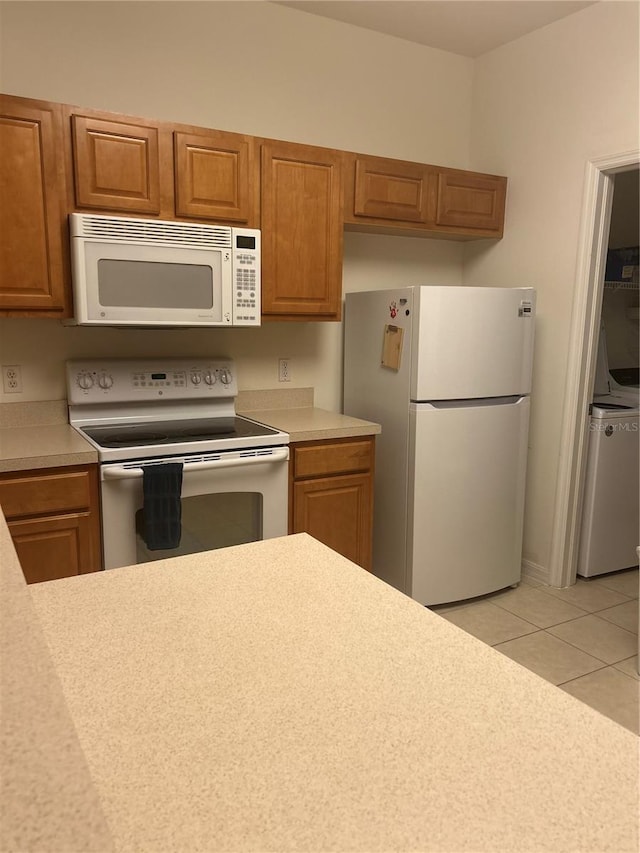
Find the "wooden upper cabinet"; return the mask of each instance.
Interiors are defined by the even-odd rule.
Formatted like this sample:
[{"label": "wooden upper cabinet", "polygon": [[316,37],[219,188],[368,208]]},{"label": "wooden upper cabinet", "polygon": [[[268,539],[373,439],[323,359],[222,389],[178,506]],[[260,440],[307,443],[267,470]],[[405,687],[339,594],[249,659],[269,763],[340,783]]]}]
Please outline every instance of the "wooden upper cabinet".
[{"label": "wooden upper cabinet", "polygon": [[62,148],[62,115],[60,105],[3,95],[0,99],[0,308],[2,312],[27,312],[42,316],[65,316],[69,315],[67,237],[65,209],[64,159],[60,156]]},{"label": "wooden upper cabinet", "polygon": [[447,236],[455,239],[500,238],[503,232],[507,179],[502,177],[411,162],[350,153],[346,158],[345,177],[345,224],[348,229],[384,233],[403,233],[416,236]]},{"label": "wooden upper cabinet", "polygon": [[254,199],[257,187],[254,163],[254,146],[252,138],[232,133],[202,130],[197,132],[174,132],[175,188],[176,193],[175,212],[177,216],[210,219],[248,224],[255,220]]},{"label": "wooden upper cabinet", "polygon": [[262,229],[262,315],[265,320],[341,320],[343,229],[464,240],[502,237],[507,179],[503,177],[292,143],[0,94],[0,315],[67,317],[72,315],[67,215],[74,210],[145,218],[196,220]]},{"label": "wooden upper cabinet", "polygon": [[343,221],[343,152],[289,143],[268,141],[262,147],[261,204],[262,249],[262,312],[265,317],[287,317],[312,320],[339,320],[341,312]]},{"label": "wooden upper cabinet", "polygon": [[498,176],[486,175],[457,170],[441,169],[438,174],[436,225],[444,227],[451,227],[484,232],[489,232],[489,236],[502,236],[504,219],[506,194],[506,178]]},{"label": "wooden upper cabinet", "polygon": [[160,142],[159,137],[159,128],[142,120],[126,121],[107,120],[96,116],[71,115],[75,201],[78,207],[104,210],[114,212],[158,216],[162,211]]},{"label": "wooden upper cabinet", "polygon": [[396,222],[425,223],[427,216],[428,184],[429,171],[427,167],[420,164],[382,158],[357,156],[347,171],[347,180],[352,184],[346,198],[353,198],[353,210],[347,209],[347,216],[377,218]]}]

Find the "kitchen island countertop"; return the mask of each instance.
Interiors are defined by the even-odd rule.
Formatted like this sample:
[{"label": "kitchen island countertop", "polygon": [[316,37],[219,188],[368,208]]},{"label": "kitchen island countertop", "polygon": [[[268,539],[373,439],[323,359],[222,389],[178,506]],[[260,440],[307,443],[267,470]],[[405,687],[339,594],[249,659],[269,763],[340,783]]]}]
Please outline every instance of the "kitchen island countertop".
[{"label": "kitchen island countertop", "polygon": [[[155,851],[235,850],[438,851],[637,851],[638,739],[626,730],[303,534],[236,547],[30,586],[28,592],[93,785],[75,820],[96,819],[95,849]],[[23,694],[31,671],[16,659]],[[38,827],[19,825],[24,839],[38,837]],[[28,741],[42,761],[49,747]],[[100,834],[108,826],[109,844]]]}]

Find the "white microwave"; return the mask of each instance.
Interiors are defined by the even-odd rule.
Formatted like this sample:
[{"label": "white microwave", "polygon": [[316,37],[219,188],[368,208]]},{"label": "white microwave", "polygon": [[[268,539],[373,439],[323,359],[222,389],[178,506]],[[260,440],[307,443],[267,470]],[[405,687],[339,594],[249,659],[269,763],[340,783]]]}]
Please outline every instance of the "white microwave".
[{"label": "white microwave", "polygon": [[182,222],[79,214],[70,214],[70,228],[74,313],[73,324],[84,325],[172,327],[259,326],[261,313],[260,232],[254,229]]}]

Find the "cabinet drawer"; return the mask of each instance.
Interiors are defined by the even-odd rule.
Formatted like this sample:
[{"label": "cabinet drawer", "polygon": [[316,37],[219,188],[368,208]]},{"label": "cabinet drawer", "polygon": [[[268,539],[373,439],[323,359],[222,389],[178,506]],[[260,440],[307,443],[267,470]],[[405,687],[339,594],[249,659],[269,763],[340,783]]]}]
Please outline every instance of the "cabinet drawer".
[{"label": "cabinet drawer", "polygon": [[366,471],[371,469],[373,462],[373,442],[370,438],[365,440],[330,443],[322,442],[318,444],[303,445],[294,447],[294,477],[297,478]]},{"label": "cabinet drawer", "polygon": [[91,504],[91,488],[89,471],[68,471],[63,471],[24,475],[19,474],[3,475],[0,479],[0,504],[7,519],[68,511],[89,508]]}]

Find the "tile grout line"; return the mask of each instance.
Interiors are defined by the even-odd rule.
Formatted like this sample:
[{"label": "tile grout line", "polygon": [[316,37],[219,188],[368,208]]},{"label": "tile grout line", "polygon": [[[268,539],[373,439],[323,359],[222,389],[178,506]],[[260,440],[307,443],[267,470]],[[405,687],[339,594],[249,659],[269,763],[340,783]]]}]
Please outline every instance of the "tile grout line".
[{"label": "tile grout line", "polygon": [[[556,640],[557,640],[566,644],[599,662],[601,662],[604,666],[600,668],[609,667],[615,667],[615,665],[631,658],[636,657],[633,655],[624,657],[620,659],[610,663],[600,658],[595,654],[587,651],[583,648],[576,645],[563,637],[559,637],[544,628],[538,628],[537,631],[531,632],[527,634],[520,635],[509,640],[503,641],[493,644],[487,644],[499,651],[502,651],[496,648],[497,646],[520,639],[524,639],[526,637],[532,637],[537,633],[544,633]],[[578,617],[574,620],[569,620],[571,622],[583,617]],[[633,636],[638,636],[627,631],[629,633]],[[566,622],[557,624],[567,624]],[[596,614],[587,614],[591,616]],[[606,620],[603,620],[606,624]],[[607,624],[613,624],[612,622]],[[555,627],[554,625],[549,627]],[[614,627],[620,627],[619,625]],[[597,669],[592,671],[598,671]]]},{"label": "tile grout line", "polygon": [[581,679],[586,677],[597,672],[601,672],[605,669],[614,669],[622,675],[629,679],[633,684],[637,680],[620,670],[616,669],[615,664],[609,664],[604,666],[603,666],[584,674],[560,683],[555,686],[560,687],[565,685]]},{"label": "tile grout line", "polygon": [[[587,611],[575,604],[569,604],[573,607],[582,611],[582,615],[572,617],[568,619],[564,619],[544,627],[536,625],[528,619],[510,610],[504,606],[496,602],[486,602],[494,605],[527,623],[533,625],[540,630],[547,630],[558,625],[565,624],[589,616],[596,616],[600,613],[611,608],[602,608],[596,611]],[[636,637],[637,634],[615,623],[600,616],[601,621],[606,624],[613,625],[626,631]],[[628,602],[620,602],[623,604]],[[614,607],[621,605],[613,605]],[[632,601],[636,599],[629,599]],[[554,596],[549,597],[554,598]]]},{"label": "tile grout line", "polygon": [[[505,607],[497,603],[494,605],[507,612],[514,616],[515,616],[523,621],[533,625],[539,630],[548,630],[546,629],[561,624],[565,624],[569,622],[574,621],[588,615],[594,615],[587,611],[583,611],[583,615],[575,617],[575,616],[552,624],[545,627],[539,626],[522,616],[509,610]],[[581,610],[583,608],[578,608],[577,605],[571,605]]]}]

